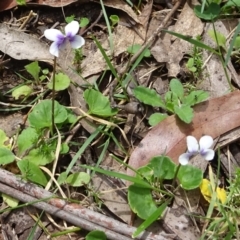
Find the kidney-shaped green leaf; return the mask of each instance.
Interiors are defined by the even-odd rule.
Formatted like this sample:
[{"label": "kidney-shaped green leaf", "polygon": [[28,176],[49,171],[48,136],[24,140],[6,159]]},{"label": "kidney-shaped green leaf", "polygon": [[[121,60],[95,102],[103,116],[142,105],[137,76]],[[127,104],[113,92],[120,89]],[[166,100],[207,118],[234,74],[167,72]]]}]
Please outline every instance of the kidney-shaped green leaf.
[{"label": "kidney-shaped green leaf", "polygon": [[151,190],[149,189],[138,187],[134,185],[130,185],[128,189],[128,201],[132,211],[138,215],[141,218],[145,220],[146,219],[157,210],[157,208],[154,202],[151,194]]},{"label": "kidney-shaped green leaf", "polygon": [[86,101],[89,107],[90,113],[93,114],[100,116],[106,117],[115,115],[117,113],[117,109],[112,109],[110,105],[109,99],[100,92],[93,89],[88,89],[84,91],[84,98]]},{"label": "kidney-shaped green leaf", "polygon": [[182,187],[183,188],[187,190],[195,189],[195,188],[199,187],[202,181],[203,177],[203,173],[200,169],[190,165],[185,165],[180,167],[177,178],[178,178]]}]

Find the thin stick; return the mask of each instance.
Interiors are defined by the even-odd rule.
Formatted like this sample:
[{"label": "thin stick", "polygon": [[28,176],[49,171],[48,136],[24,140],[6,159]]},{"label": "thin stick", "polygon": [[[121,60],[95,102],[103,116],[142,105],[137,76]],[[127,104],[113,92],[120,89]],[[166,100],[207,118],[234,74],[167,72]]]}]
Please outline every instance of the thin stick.
[{"label": "thin stick", "polygon": [[[0,169],[0,182],[13,188],[29,195],[37,199],[41,199],[52,198],[48,202],[48,204],[69,213],[76,215],[79,218],[84,219],[87,221],[92,222],[104,228],[106,228],[114,232],[127,236],[131,236],[136,230],[136,228],[128,225],[106,216],[97,212],[92,211],[89,209],[83,207],[79,204],[73,203],[69,203],[63,199],[57,198],[57,196],[33,184],[27,183],[23,181],[18,177],[18,178],[13,174],[3,169]],[[143,231],[139,236],[134,239],[147,240],[163,240],[166,236],[160,234],[158,235],[145,231]],[[115,238],[115,240],[118,239],[120,238]]]},{"label": "thin stick", "polygon": [[[108,238],[109,239],[114,240],[118,239],[119,240],[131,240],[131,238],[121,235],[110,230],[100,226],[92,222],[90,222],[79,217],[66,211],[60,209],[45,202],[42,201],[37,203],[38,199],[28,195],[20,191],[10,187],[4,184],[0,183],[0,192],[4,193],[17,199],[21,201],[21,202],[30,203],[31,205],[48,213],[66,221],[70,223],[85,229],[89,231],[94,230],[99,230],[105,232],[105,233]],[[36,202],[34,203],[31,204],[31,202]]]}]

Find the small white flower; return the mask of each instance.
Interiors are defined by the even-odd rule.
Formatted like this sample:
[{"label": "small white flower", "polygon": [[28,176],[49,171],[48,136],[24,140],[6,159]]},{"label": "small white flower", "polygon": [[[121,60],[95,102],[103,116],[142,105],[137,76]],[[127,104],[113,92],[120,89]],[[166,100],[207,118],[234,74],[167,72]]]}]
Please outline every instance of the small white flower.
[{"label": "small white flower", "polygon": [[80,36],[75,34],[77,34],[79,30],[79,23],[76,21],[72,21],[72,22],[66,25],[65,28],[65,35],[60,31],[56,29],[48,29],[44,31],[44,35],[45,37],[53,42],[50,47],[50,50],[49,50],[51,54],[57,57],[59,56],[59,49],[60,49],[65,45],[67,40],[70,42],[72,48],[76,49],[82,47],[85,43],[85,39]]},{"label": "small white flower", "polygon": [[215,154],[213,150],[209,148],[212,146],[213,142],[213,138],[210,136],[204,136],[200,138],[199,145],[195,137],[191,136],[188,136],[187,139],[187,145],[188,151],[185,153],[180,155],[179,158],[179,163],[182,165],[187,165],[190,158],[191,157],[199,153],[205,160],[209,161],[213,159]]}]

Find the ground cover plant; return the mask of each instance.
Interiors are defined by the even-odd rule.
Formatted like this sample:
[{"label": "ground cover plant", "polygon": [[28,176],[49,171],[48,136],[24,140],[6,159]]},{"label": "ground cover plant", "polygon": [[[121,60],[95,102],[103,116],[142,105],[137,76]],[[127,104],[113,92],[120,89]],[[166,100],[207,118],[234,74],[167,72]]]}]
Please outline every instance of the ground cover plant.
[{"label": "ground cover plant", "polygon": [[2,40],[0,47],[1,58],[0,65],[1,90],[0,109],[0,160],[1,228],[3,236],[13,236],[22,239],[37,239],[40,235],[53,239],[151,239],[239,239],[239,116],[239,39],[240,25],[231,19],[238,18],[239,5],[238,1],[189,3],[182,1],[161,3],[153,1],[115,1],[111,3],[100,0],[98,4],[91,1],[83,3],[75,1],[57,2],[45,1],[44,7],[42,1],[9,1],[0,4],[0,36]]}]

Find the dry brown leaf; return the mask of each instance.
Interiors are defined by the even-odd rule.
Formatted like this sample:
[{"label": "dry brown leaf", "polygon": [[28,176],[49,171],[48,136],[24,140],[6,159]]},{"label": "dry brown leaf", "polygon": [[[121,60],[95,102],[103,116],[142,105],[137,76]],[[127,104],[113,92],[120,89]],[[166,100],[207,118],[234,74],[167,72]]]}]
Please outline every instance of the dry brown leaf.
[{"label": "dry brown leaf", "polygon": [[0,51],[1,51],[15,59],[20,60],[26,59],[31,60],[36,60],[43,61],[52,62],[53,58],[51,54],[49,52],[49,47],[38,39],[30,35],[20,31],[13,29],[10,28],[4,24],[0,24],[0,40],[1,38]]},{"label": "dry brown leaf", "polygon": [[[224,96],[206,101],[197,105],[194,109],[194,117],[191,124],[182,123],[176,116],[170,116],[149,131],[149,132],[146,136],[135,149],[132,154],[129,161],[129,165],[135,169],[147,164],[152,157],[163,154],[169,156],[174,162],[178,164],[178,156],[186,151],[186,136],[192,135],[199,139],[203,135],[209,135],[215,138],[239,126],[240,126],[240,92],[236,91]],[[132,171],[128,170],[128,174],[132,175]]]},{"label": "dry brown leaf", "polygon": [[[198,86],[198,88],[202,89],[209,92],[210,93],[210,97],[217,97],[221,96],[227,92],[229,92],[230,87],[227,80],[221,61],[219,56],[214,55],[205,50],[204,49],[202,56],[203,56],[203,60],[204,64],[207,59],[209,60],[206,62],[206,66],[203,72],[204,81],[201,82]],[[216,48],[217,46],[215,42],[213,40],[209,35],[208,31],[213,31],[213,28],[212,23],[207,23],[204,29],[204,33],[202,37],[203,42],[207,45],[213,47],[211,48]],[[226,28],[222,22],[223,21],[217,21],[214,25],[215,30],[225,36],[229,34],[228,30]],[[227,70],[230,79],[234,77],[232,75],[237,74],[234,68],[233,67],[231,73]],[[208,57],[211,55],[211,58]],[[230,63],[231,65],[231,60]]]},{"label": "dry brown leaf", "polygon": [[[203,24],[201,20],[194,14],[193,9],[189,6],[188,2],[186,2],[182,11],[174,27],[174,31],[181,34],[185,35],[189,35],[193,37],[195,37],[202,34],[203,28]],[[190,53],[193,46],[189,43],[185,41],[172,36],[172,40],[175,40],[171,47],[170,46],[170,51],[168,54],[170,58],[169,62],[167,64],[168,72],[168,76],[171,77],[176,77],[180,71],[180,67],[179,63],[182,59],[184,55]]]}]

